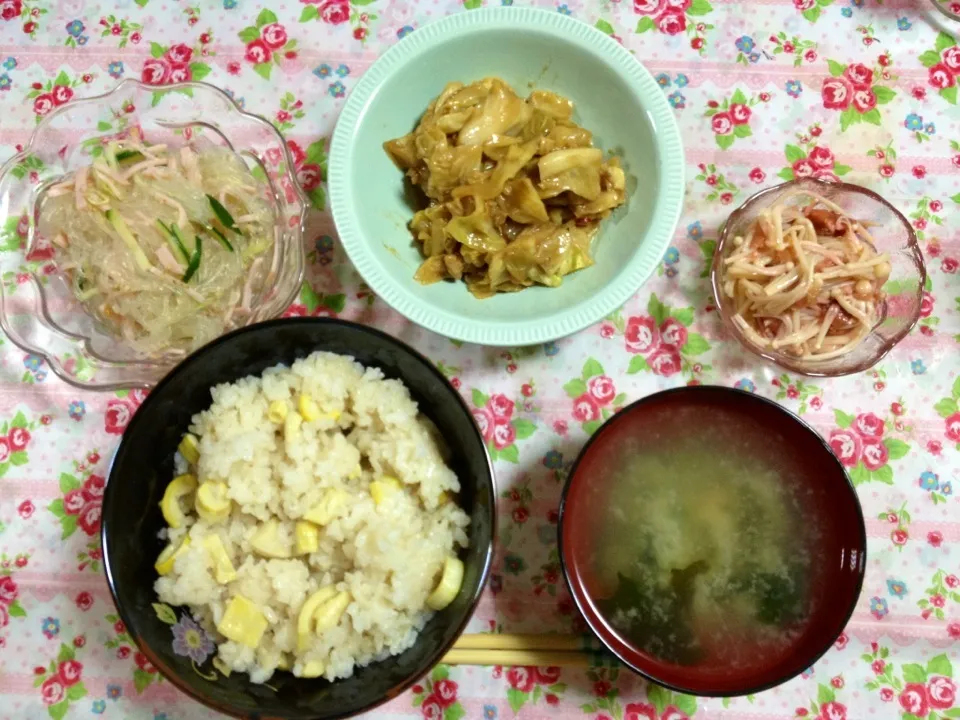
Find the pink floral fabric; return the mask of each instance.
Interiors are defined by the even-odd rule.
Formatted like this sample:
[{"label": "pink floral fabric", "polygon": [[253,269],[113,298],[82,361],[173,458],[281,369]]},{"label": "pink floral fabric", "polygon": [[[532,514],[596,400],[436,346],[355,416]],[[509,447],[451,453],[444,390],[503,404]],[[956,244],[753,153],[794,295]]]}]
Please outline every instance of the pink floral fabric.
[{"label": "pink floral fabric", "polygon": [[[700,700],[656,687],[616,668],[439,667],[371,717],[498,720],[518,717],[599,720],[681,720],[710,717],[939,720],[960,717],[957,694],[960,633],[960,440],[960,234],[960,127],[956,108],[960,78],[960,32],[922,2],[863,0],[537,0],[547,10],[571,15],[622,42],[647,65],[675,113],[684,137],[688,184],[682,220],[656,274],[623,308],[576,336],[533,348],[477,349],[424,332],[393,313],[358,280],[339,246],[325,202],[328,141],[344,99],[378,54],[439,16],[512,0],[290,0],[286,2],[125,0],[115,2],[0,0],[0,162],[26,142],[39,119],[59,106],[132,77],[157,86],[193,78],[222,86],[245,109],[266,116],[286,135],[300,181],[315,206],[308,234],[309,279],[287,316],[341,316],[382,327],[425,352],[465,396],[495,460],[499,484],[500,533],[493,574],[470,631],[579,632],[584,630],[562,580],[555,539],[560,488],[581,445],[616,410],[653,391],[685,384],[716,383],[772,397],[813,424],[840,457],[864,501],[869,541],[868,570],[861,601],[837,645],[798,679],[754,697]],[[3,340],[0,351],[0,719],[113,717],[165,720],[214,717],[212,713],[177,693],[137,649],[112,606],[103,577],[98,531],[108,460],[144,393],[82,393],[58,381],[44,362]],[[721,222],[756,189],[797,177],[852,181],[879,191],[908,215],[921,240],[929,271],[918,328],[873,371],[827,382],[788,375],[754,359],[724,335],[708,292],[707,270]],[[21,270],[0,278],[5,293],[15,296],[31,269],[52,270],[53,248],[37,247]],[[0,253],[19,249],[27,219],[14,215],[0,229]],[[205,653],[191,624],[170,618],[186,652]]]}]

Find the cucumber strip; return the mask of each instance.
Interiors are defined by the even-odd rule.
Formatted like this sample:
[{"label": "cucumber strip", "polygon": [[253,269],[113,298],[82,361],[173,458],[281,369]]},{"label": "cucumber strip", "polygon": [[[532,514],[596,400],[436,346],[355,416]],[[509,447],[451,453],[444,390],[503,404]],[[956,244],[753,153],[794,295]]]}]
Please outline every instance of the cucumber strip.
[{"label": "cucumber strip", "polygon": [[118,164],[116,154],[118,146],[117,141],[110,141],[103,150],[103,156],[107,164],[111,169],[116,170],[118,169]]},{"label": "cucumber strip", "polygon": [[139,244],[136,238],[130,230],[122,217],[114,209],[110,209],[105,212],[106,219],[110,222],[117,233],[132,252],[137,263],[140,268],[145,271],[149,270],[152,266]]},{"label": "cucumber strip", "polygon": [[83,274],[78,274],[76,280],[74,287],[75,295],[80,302],[83,302],[100,293],[100,291],[96,286],[92,285],[87,288],[87,281]]},{"label": "cucumber strip", "polygon": [[187,249],[186,244],[180,230],[179,225],[175,223],[171,223],[170,228],[173,235],[177,243],[181,249],[185,257],[189,259],[191,255]]},{"label": "cucumber strip", "polygon": [[162,234],[173,252],[174,256],[185,264],[189,264],[190,256],[178,235],[174,233],[171,227],[164,224],[162,220],[157,219],[157,224],[160,229]]},{"label": "cucumber strip", "polygon": [[196,249],[185,273],[182,279],[183,283],[188,283],[198,269],[201,261],[202,249],[202,240],[199,236],[195,236]]},{"label": "cucumber strip", "polygon": [[139,151],[133,150],[123,150],[116,153],[115,158],[116,162],[121,163],[127,160],[140,160],[144,158],[144,154]]},{"label": "cucumber strip", "polygon": [[95,296],[101,292],[97,287],[93,286],[86,290],[75,293],[78,301],[83,302]]},{"label": "cucumber strip", "polygon": [[119,200],[124,199],[119,189],[115,187],[110,180],[102,170],[103,166],[106,165],[106,161],[96,160],[91,167],[93,171],[90,175],[92,183],[97,187],[102,188],[105,194],[109,195]]},{"label": "cucumber strip", "polygon": [[235,248],[221,231],[214,226],[197,221],[191,221],[195,228],[206,232],[214,237],[224,248],[230,252],[235,252]]},{"label": "cucumber strip", "polygon": [[208,201],[219,222],[227,229],[235,233],[240,234],[240,230],[236,227],[234,219],[227,209],[215,198],[207,193]]},{"label": "cucumber strip", "polygon": [[223,247],[230,252],[234,252],[234,248],[225,235],[215,228],[211,226],[207,226],[207,230],[213,234]]}]

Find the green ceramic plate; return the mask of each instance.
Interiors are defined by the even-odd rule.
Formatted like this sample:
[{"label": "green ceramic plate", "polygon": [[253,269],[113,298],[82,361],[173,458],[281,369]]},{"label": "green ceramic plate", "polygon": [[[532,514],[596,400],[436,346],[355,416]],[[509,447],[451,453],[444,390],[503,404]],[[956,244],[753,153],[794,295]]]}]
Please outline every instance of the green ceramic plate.
[{"label": "green ceramic plate", "polygon": [[[548,342],[597,322],[629,299],[655,270],[675,230],[683,199],[683,150],[673,113],[655,80],[625,48],[596,29],[556,12],[510,7],[461,12],[416,30],[380,57],[363,76],[346,102],[334,133],[329,166],[329,185],[333,215],[344,249],[368,285],[393,308],[420,325],[456,340],[492,345],[514,346]],[[428,104],[450,81],[472,82],[487,76],[500,77],[522,93],[535,87],[552,90],[573,100],[576,109],[575,120],[593,133],[595,145],[620,155],[628,177],[628,202],[605,222],[594,245],[595,266],[565,277],[560,288],[536,287],[483,300],[475,299],[461,282],[420,286],[413,277],[421,259],[406,226],[414,210],[405,199],[403,177],[382,149],[383,142],[412,131]]]}]

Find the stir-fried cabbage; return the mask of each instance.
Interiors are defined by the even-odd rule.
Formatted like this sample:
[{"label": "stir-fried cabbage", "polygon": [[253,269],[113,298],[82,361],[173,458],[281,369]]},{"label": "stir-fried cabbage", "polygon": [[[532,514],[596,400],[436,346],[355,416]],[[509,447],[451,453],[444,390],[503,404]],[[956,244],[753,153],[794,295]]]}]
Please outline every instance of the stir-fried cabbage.
[{"label": "stir-fried cabbage", "polygon": [[276,274],[275,213],[261,182],[255,179],[241,158],[227,148],[171,148],[143,143],[138,134],[112,143],[92,163],[46,189],[39,211],[39,232],[57,247],[58,267],[72,287],[79,302],[105,328],[144,355],[190,352],[236,326],[252,313],[255,297]]},{"label": "stir-fried cabbage", "polygon": [[594,264],[589,250],[602,220],[625,201],[625,175],[616,157],[604,159],[602,151],[592,146],[592,134],[572,121],[573,103],[551,91],[535,90],[524,100],[500,79],[489,78],[470,84],[452,83],[432,102],[414,132],[383,144],[392,161],[425,193],[429,205],[416,213],[409,226],[425,258],[414,278],[424,285],[442,280],[464,280],[472,293],[481,299],[499,292],[514,292],[533,285],[560,286],[563,276]]}]

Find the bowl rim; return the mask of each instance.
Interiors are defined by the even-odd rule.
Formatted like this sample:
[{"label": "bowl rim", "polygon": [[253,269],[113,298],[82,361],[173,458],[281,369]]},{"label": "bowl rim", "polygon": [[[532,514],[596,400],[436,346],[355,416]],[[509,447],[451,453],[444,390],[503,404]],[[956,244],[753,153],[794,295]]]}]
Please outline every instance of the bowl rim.
[{"label": "bowl rim", "polygon": [[952,21],[960,21],[960,14],[954,12],[944,5],[945,0],[929,0],[932,4],[939,12]]},{"label": "bowl rim", "polygon": [[[719,385],[701,385],[697,386],[682,386],[659,391],[632,402],[603,424],[588,440],[580,451],[568,474],[562,490],[558,513],[557,538],[561,567],[568,590],[586,624],[607,650],[617,657],[625,666],[646,679],[673,691],[703,697],[732,697],[762,692],[782,685],[797,676],[820,659],[831,647],[849,623],[861,595],[866,571],[867,543],[865,520],[859,497],[849,475],[823,436],[799,416],[770,398],[751,392]],[[605,432],[630,413],[652,402],[679,395],[702,394],[706,392],[732,396],[744,402],[760,402],[786,415],[799,426],[799,431],[809,433],[817,440],[835,464],[845,482],[837,485],[853,499],[858,532],[859,552],[856,574],[856,586],[840,624],[826,636],[831,638],[816,652],[796,668],[774,681],[734,690],[693,689],[666,682],[657,677],[656,672],[640,667],[612,648],[602,634],[594,626],[584,608],[588,595],[582,582],[571,577],[564,542],[565,512],[570,489],[576,477],[578,468],[594,442]]]},{"label": "bowl rim", "polygon": [[[232,111],[269,129],[276,137],[283,152],[284,174],[294,180],[290,185],[301,208],[297,224],[300,240],[296,245],[296,283],[292,283],[282,306],[289,307],[300,291],[306,271],[306,260],[303,242],[312,204],[291,171],[294,167],[293,156],[282,133],[264,116],[247,111],[222,89],[208,82],[193,80],[160,86],[147,84],[135,78],[125,78],[101,93],[75,98],[61,106],[55,108],[37,124],[23,148],[0,165],[0,182],[24,160],[35,152],[43,133],[48,131],[58,117],[74,110],[80,105],[101,104],[130,87],[139,92],[158,93],[191,91],[195,89],[211,93],[228,102]],[[157,385],[158,380],[147,381],[137,378],[119,381],[98,382],[94,379],[85,381],[72,376],[63,366],[58,357],[47,350],[24,340],[14,328],[6,314],[7,293],[0,283],[0,327],[14,345],[24,352],[42,357],[55,375],[69,385],[82,390],[110,391],[120,389],[147,388]],[[146,358],[122,361],[112,360],[103,356],[93,349],[90,337],[68,331],[53,323],[45,326],[51,333],[72,338],[89,358],[93,358],[101,367],[142,369],[146,372],[170,372],[180,361],[174,363]],[[40,307],[39,316],[51,323],[47,305],[47,300],[37,272],[31,271]],[[201,120],[191,125],[209,126],[208,122]]]},{"label": "bowl rim", "polygon": [[[748,197],[726,220],[719,235],[710,268],[710,281],[714,302],[726,330],[749,352],[786,370],[809,377],[839,377],[860,373],[876,365],[913,330],[920,318],[920,307],[927,276],[925,263],[916,233],[909,221],[894,205],[877,193],[863,186],[844,182],[825,181],[813,178],[797,178],[759,191]],[[822,369],[808,363],[804,363],[777,352],[758,347],[746,338],[725,310],[727,304],[723,295],[720,271],[726,246],[732,239],[733,231],[740,223],[743,216],[756,204],[776,194],[788,191],[791,187],[808,188],[822,193],[832,189],[862,195],[886,208],[899,220],[907,233],[906,245],[920,274],[916,298],[916,309],[909,323],[883,344],[873,356],[853,366],[846,368]]]},{"label": "bowl rim", "polygon": [[[673,237],[683,207],[685,170],[682,140],[675,114],[649,70],[622,45],[594,27],[559,13],[535,7],[491,7],[448,16],[432,22],[403,38],[373,63],[350,93],[338,119],[331,141],[328,177],[331,210],[340,241],[354,267],[374,292],[396,311],[422,327],[452,339],[491,346],[515,346],[539,344],[563,338],[593,324],[623,305],[652,275]],[[355,219],[351,198],[353,148],[358,129],[365,120],[368,108],[387,76],[423,54],[461,36],[494,31],[501,29],[526,30],[551,36],[560,47],[573,45],[590,52],[597,63],[605,65],[625,81],[633,96],[642,99],[654,130],[652,148],[658,158],[659,193],[643,236],[645,240],[619,272],[616,280],[562,310],[552,310],[543,317],[506,324],[447,312],[394,281],[374,257]],[[602,242],[603,229],[597,241]]]},{"label": "bowl rim", "polygon": [[[110,532],[112,514],[105,511],[111,505],[114,465],[117,457],[127,441],[129,431],[149,422],[149,412],[141,412],[175,376],[204,361],[206,353],[218,345],[232,342],[237,336],[260,332],[279,326],[297,327],[304,324],[346,327],[369,335],[398,351],[405,351],[420,363],[456,397],[461,410],[472,419],[473,437],[482,448],[490,481],[485,488],[490,511],[491,534],[484,555],[477,586],[449,642],[435,647],[427,656],[426,662],[419,664],[415,673],[374,702],[353,712],[335,716],[344,719],[357,716],[379,707],[410,688],[427,672],[437,664],[463,633],[475,613],[491,574],[497,535],[498,516],[496,508],[497,489],[494,465],[480,431],[464,398],[426,356],[401,340],[375,328],[338,318],[313,317],[309,318],[279,318],[240,328],[217,338],[194,352],[180,363],[157,384],[134,414],[110,460],[102,505],[103,511],[100,533],[103,569],[112,600],[135,645],[168,681],[189,697],[207,707],[242,720],[247,717],[234,709],[221,707],[182,681],[178,674],[164,672],[167,667],[135,631],[130,619],[136,617],[119,600],[110,549],[113,539]],[[237,380],[245,376],[241,370]]]}]

